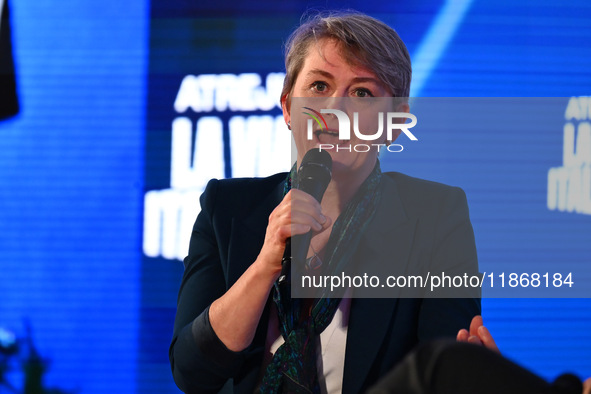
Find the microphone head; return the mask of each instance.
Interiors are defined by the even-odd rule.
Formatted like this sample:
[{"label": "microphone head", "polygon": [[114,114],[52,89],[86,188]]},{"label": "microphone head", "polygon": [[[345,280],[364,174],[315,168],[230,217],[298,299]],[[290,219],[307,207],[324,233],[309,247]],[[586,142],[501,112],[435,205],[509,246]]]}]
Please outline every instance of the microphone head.
[{"label": "microphone head", "polygon": [[330,155],[327,151],[316,148],[312,148],[306,153],[298,170],[298,181],[299,189],[313,196],[316,200],[320,202],[325,191],[331,179],[332,163],[332,159]]}]

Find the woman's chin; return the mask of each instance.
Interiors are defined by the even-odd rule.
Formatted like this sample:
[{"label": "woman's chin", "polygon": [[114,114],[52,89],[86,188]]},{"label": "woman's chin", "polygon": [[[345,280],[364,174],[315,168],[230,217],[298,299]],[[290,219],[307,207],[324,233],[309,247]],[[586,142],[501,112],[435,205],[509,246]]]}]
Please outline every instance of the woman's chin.
[{"label": "woman's chin", "polygon": [[371,171],[375,165],[377,159],[377,155],[369,152],[359,153],[360,152],[338,151],[334,150],[329,152],[333,160],[332,168],[333,176],[338,175],[345,175],[349,174],[353,176],[358,173],[363,172],[368,169]]},{"label": "woman's chin", "polygon": [[317,140],[314,144],[309,144],[301,150],[298,149],[298,163],[300,163],[304,155],[311,149],[316,149],[328,152],[332,159],[332,167],[333,177],[337,173],[340,177],[349,173],[352,175],[367,168],[373,169],[378,156],[377,150],[373,149],[369,151],[357,151],[350,141],[342,141],[335,138],[334,144],[326,141],[322,142]]}]

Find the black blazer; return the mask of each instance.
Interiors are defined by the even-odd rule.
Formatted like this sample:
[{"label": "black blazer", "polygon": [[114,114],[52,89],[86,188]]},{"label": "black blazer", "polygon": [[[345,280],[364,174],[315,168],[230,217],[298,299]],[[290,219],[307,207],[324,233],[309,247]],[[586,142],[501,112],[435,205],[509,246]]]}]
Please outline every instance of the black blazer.
[{"label": "black blazer", "polygon": [[[174,378],[178,386],[187,393],[194,393],[223,392],[252,393],[258,380],[264,350],[270,302],[266,307],[252,344],[242,352],[230,352],[215,335],[208,322],[208,306],[228,289],[257,257],[263,243],[269,215],[282,199],[286,173],[265,178],[214,180],[210,181],[201,197],[201,211],[194,226],[179,295],[173,337],[169,355]],[[381,185],[383,194],[374,217],[359,245],[373,261],[386,261],[397,266],[401,272],[432,264],[443,265],[458,272],[477,272],[477,261],[474,237],[464,192],[460,189],[395,173],[385,173]],[[480,300],[476,298],[354,298],[351,303],[343,380],[343,393],[358,393],[364,391],[386,373],[419,342],[439,337],[455,337],[459,329],[469,327],[472,316],[480,314]],[[377,235],[372,229],[381,229]]]}]

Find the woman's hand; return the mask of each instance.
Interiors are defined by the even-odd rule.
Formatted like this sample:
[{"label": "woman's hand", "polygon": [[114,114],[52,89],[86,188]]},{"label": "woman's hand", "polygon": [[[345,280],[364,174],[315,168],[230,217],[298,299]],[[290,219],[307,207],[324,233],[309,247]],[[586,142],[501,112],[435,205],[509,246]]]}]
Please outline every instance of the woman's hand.
[{"label": "woman's hand", "polygon": [[330,226],[332,221],[329,217],[324,216],[319,202],[312,196],[300,190],[292,189],[287,193],[282,201],[269,216],[269,221],[266,232],[265,239],[261,252],[257,260],[261,262],[275,270],[281,271],[281,262],[285,248],[286,240],[294,235],[304,234],[310,231],[318,232],[322,231]]},{"label": "woman's hand", "polygon": [[487,348],[496,352],[500,353],[500,352],[492,336],[488,330],[483,324],[482,316],[478,315],[472,319],[469,330],[463,329],[460,330],[457,335],[457,341],[462,342],[466,342],[485,346]]}]

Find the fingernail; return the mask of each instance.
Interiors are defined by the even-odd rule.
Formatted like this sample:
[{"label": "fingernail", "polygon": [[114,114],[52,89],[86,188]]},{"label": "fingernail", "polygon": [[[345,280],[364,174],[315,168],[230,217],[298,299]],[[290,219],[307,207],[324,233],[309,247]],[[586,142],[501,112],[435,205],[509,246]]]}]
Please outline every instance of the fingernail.
[{"label": "fingernail", "polygon": [[323,224],[327,221],[326,217],[324,215],[320,214],[320,223]]}]

